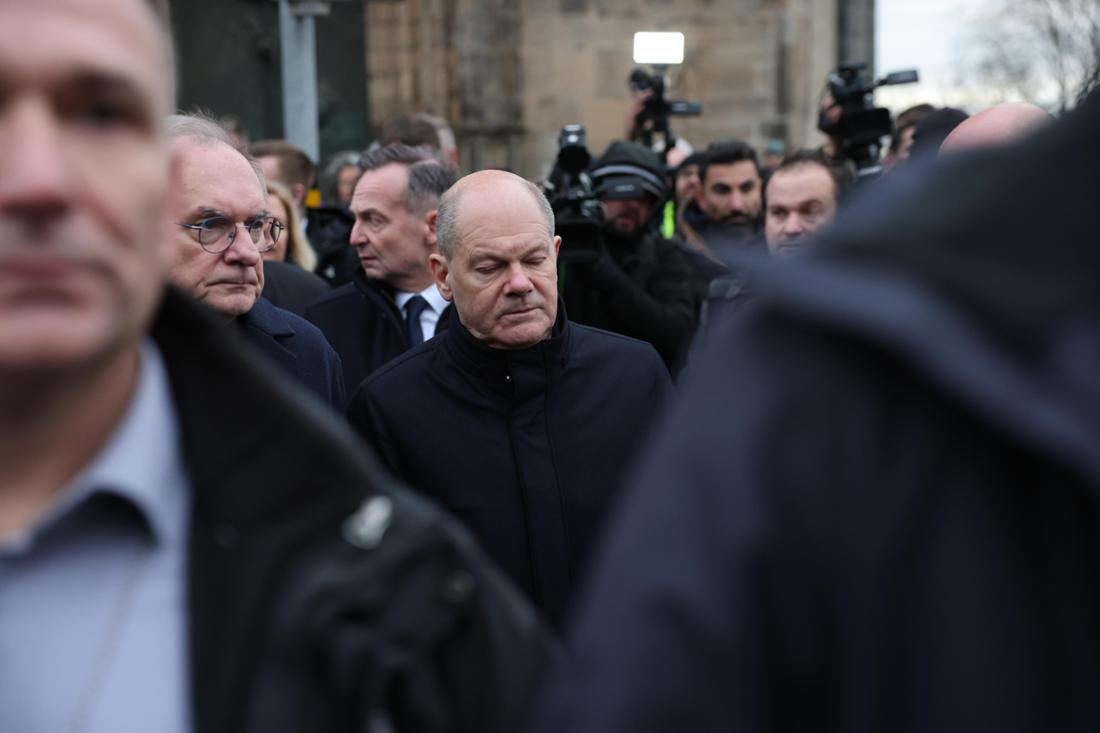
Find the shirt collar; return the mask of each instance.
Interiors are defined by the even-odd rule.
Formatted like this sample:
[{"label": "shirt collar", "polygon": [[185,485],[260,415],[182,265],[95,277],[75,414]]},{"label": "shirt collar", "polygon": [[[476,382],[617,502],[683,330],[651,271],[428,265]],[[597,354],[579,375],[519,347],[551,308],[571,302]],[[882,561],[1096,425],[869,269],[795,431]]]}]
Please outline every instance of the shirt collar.
[{"label": "shirt collar", "polygon": [[440,314],[444,311],[449,304],[447,300],[442,296],[434,283],[418,293],[402,291],[396,291],[394,297],[395,302],[399,310],[404,311],[405,304],[416,295],[420,295],[427,301],[428,305],[435,313]]},{"label": "shirt collar", "polygon": [[179,446],[177,418],[171,395],[167,372],[159,351],[150,339],[139,344],[139,373],[133,396],[122,418],[104,447],[88,466],[63,489],[55,506],[20,544],[34,542],[34,538],[95,494],[110,494],[128,501],[137,507],[149,527],[155,541],[162,544],[182,541],[186,524],[187,498],[185,470]]}]

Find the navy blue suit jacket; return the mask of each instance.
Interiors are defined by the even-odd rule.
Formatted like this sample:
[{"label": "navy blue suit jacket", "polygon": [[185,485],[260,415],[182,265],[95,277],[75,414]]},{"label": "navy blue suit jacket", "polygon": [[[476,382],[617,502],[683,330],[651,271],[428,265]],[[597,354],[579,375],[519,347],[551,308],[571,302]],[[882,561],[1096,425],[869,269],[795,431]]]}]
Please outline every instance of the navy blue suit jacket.
[{"label": "navy blue suit jacket", "polygon": [[346,395],[340,358],[323,336],[319,329],[302,318],[273,305],[261,297],[249,312],[236,320],[244,340],[263,353],[300,383],[305,386],[343,415],[346,408]]}]

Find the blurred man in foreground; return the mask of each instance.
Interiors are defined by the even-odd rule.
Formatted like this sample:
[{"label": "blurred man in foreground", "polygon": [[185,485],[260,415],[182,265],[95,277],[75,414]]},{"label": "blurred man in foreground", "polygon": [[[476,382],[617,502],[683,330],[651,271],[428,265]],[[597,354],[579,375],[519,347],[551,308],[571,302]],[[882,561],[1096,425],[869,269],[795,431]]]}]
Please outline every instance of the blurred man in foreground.
[{"label": "blurred man in foreground", "polygon": [[[173,97],[171,52],[166,31],[143,0],[0,0],[0,598],[0,730],[112,732],[396,730],[519,730],[548,647],[530,611],[485,562],[463,530],[393,484],[339,423],[246,353],[215,317],[165,285],[176,226],[172,207],[182,188],[180,165],[163,133]],[[238,238],[250,236],[241,220],[256,213],[251,206],[233,216]]]},{"label": "blurred man in foreground", "polygon": [[562,674],[542,729],[572,733],[657,730],[830,731],[1093,731],[1100,723],[1100,446],[1100,252],[1088,211],[1100,194],[1100,97],[1094,94],[1076,113],[1020,146],[951,156],[919,178],[884,179],[871,209],[854,209],[824,234],[818,248],[760,272],[762,296],[721,331],[617,514],[572,631],[573,665]]}]

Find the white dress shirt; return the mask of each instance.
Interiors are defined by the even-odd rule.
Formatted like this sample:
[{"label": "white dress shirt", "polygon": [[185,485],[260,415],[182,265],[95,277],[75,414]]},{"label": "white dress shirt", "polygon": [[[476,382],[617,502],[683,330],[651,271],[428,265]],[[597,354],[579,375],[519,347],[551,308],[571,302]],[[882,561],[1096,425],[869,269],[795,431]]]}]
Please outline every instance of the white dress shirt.
[{"label": "white dress shirt", "polygon": [[434,283],[419,293],[414,292],[396,291],[395,296],[395,302],[404,317],[406,303],[416,295],[420,295],[427,301],[428,307],[424,308],[420,316],[420,325],[422,334],[425,341],[435,336],[435,329],[441,315],[449,303],[439,292]]}]

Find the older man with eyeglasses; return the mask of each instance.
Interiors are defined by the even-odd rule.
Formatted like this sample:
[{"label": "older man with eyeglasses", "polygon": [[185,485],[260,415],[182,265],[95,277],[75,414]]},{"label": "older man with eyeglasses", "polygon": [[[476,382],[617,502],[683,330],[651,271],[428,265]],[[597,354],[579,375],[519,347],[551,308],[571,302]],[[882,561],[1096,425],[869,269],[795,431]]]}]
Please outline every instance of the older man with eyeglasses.
[{"label": "older man with eyeglasses", "polygon": [[179,288],[226,317],[252,345],[343,414],[346,402],[340,359],[318,329],[305,320],[260,298],[264,286],[263,253],[274,248],[284,229],[266,208],[266,187],[261,168],[233,146],[225,132],[215,123],[198,115],[176,115],[169,118],[168,131],[179,166],[179,185],[171,210],[172,236],[170,279]]}]

